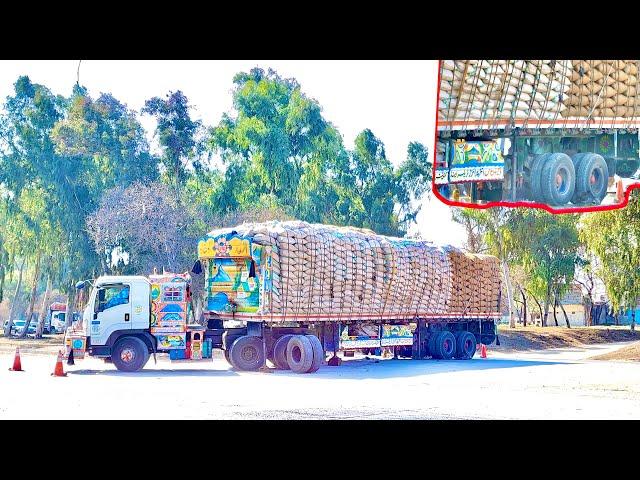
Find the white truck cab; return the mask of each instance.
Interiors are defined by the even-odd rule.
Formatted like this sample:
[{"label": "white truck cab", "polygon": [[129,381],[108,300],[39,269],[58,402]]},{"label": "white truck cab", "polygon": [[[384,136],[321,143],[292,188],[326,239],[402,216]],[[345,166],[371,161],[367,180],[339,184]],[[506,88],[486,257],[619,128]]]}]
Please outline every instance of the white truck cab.
[{"label": "white truck cab", "polygon": [[144,276],[101,276],[97,280],[91,293],[83,314],[83,329],[90,340],[90,344],[94,346],[107,345],[110,338],[114,332],[125,330],[145,330],[149,328],[150,310],[150,282]]},{"label": "white truck cab", "polygon": [[81,332],[70,326],[65,335],[65,344],[68,344],[67,338],[72,339],[79,337],[86,339],[86,348],[91,355],[111,359],[119,369],[133,371],[140,369],[148,360],[150,352],[155,351],[155,342],[149,331],[150,323],[151,298],[150,293],[151,285],[148,279],[142,276],[101,276],[95,281],[83,313]]}]

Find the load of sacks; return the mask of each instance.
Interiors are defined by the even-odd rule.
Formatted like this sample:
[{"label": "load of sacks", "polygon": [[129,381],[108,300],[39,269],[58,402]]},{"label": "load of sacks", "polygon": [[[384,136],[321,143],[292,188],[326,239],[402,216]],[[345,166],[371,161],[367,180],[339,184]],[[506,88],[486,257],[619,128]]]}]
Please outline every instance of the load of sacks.
[{"label": "load of sacks", "polygon": [[262,293],[260,314],[276,314],[283,320],[295,320],[308,318],[327,320],[367,318],[374,319],[413,319],[422,315],[457,314],[475,315],[499,311],[501,278],[496,257],[491,256],[469,255],[453,247],[437,247],[426,241],[396,238],[378,235],[369,230],[293,221],[244,224],[233,229],[240,235],[263,247],[265,258],[263,265],[270,265],[271,289]]},{"label": "load of sacks", "polygon": [[638,115],[637,81],[639,61],[632,60],[445,60],[441,64],[440,98],[438,108],[439,120],[488,120],[529,119],[555,120],[566,118],[630,117]]}]

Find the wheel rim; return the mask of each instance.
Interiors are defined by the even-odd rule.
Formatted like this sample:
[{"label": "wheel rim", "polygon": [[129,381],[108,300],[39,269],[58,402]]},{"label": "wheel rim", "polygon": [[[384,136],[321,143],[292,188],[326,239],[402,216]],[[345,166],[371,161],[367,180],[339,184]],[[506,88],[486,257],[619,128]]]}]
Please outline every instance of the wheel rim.
[{"label": "wheel rim", "polygon": [[135,356],[135,351],[131,348],[127,347],[121,351],[120,358],[123,362],[127,363],[131,363],[134,360]]},{"label": "wheel rim", "polygon": [[450,339],[445,339],[443,343],[444,350],[446,354],[450,354],[452,351],[452,343]]},{"label": "wheel rim", "polygon": [[241,354],[242,359],[247,362],[254,362],[257,357],[257,352],[255,348],[251,346],[247,346],[242,349]]},{"label": "wheel rim", "polygon": [[292,358],[296,364],[300,362],[302,357],[301,350],[298,346],[296,346],[292,348],[292,353],[291,351],[292,357]]},{"label": "wheel rim", "polygon": [[471,353],[469,352],[473,351],[473,342],[469,339],[467,339],[464,343],[464,348],[466,353]]},{"label": "wheel rim", "polygon": [[560,168],[556,174],[555,181],[556,189],[559,194],[564,195],[568,191],[569,185],[568,176],[569,178],[569,171],[565,168]]}]

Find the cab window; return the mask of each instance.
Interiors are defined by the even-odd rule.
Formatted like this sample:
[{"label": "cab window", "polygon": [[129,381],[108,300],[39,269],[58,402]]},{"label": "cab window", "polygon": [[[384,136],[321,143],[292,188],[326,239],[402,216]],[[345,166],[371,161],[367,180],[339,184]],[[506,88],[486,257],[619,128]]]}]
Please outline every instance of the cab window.
[{"label": "cab window", "polygon": [[120,284],[116,285],[108,285],[101,287],[98,292],[98,297],[96,303],[96,312],[104,311],[119,305],[128,304],[129,302],[129,293],[130,287],[127,285]]}]

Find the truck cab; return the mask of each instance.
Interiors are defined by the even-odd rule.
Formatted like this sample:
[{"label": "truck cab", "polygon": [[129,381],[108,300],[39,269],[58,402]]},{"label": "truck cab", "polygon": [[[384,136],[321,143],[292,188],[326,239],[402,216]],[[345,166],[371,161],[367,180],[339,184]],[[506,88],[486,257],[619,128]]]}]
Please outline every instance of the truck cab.
[{"label": "truck cab", "polygon": [[[149,332],[151,312],[151,285],[148,279],[142,276],[101,276],[95,282],[83,312],[81,325],[69,327],[65,335],[65,345],[72,346],[75,355],[82,355],[85,349],[90,355],[112,360],[120,370],[138,370],[148,361],[149,353],[155,351],[155,340]],[[81,341],[78,347],[73,343]]]}]

